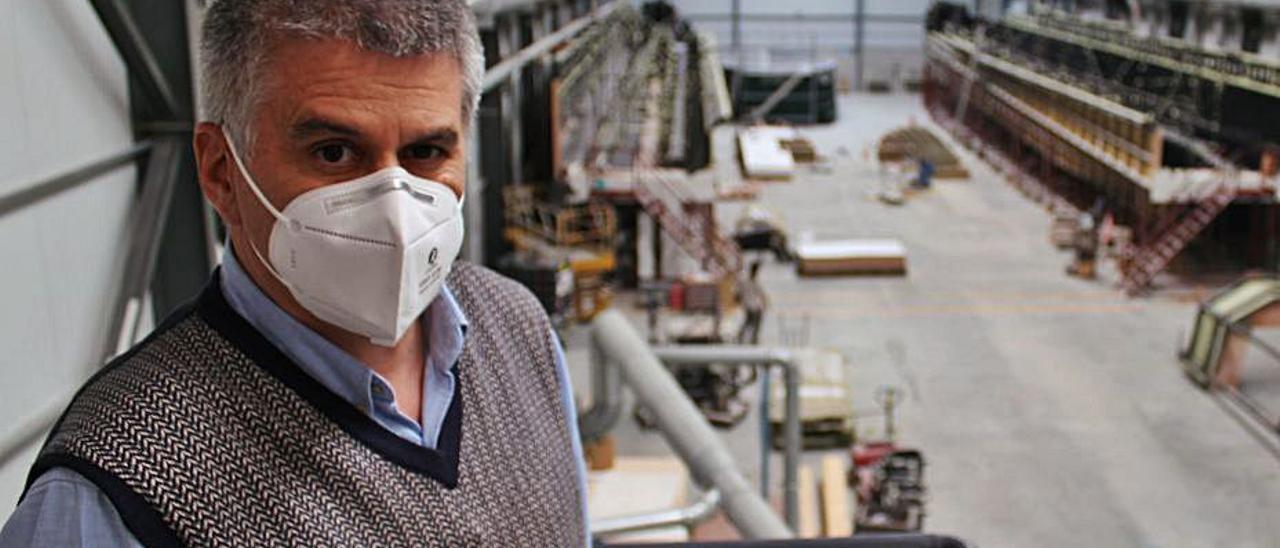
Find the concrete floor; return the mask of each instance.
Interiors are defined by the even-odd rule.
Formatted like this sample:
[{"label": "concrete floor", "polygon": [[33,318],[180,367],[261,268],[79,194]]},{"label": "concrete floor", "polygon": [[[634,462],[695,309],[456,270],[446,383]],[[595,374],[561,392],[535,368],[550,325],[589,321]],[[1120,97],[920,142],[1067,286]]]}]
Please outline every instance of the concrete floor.
[{"label": "concrete floor", "polygon": [[[899,420],[901,439],[924,450],[931,494],[927,530],[956,535],[984,547],[1053,546],[1280,547],[1280,464],[1208,397],[1180,375],[1174,353],[1179,339],[1191,323],[1194,304],[1168,295],[1132,301],[1108,284],[1075,280],[1062,274],[1068,258],[1048,244],[1049,216],[970,156],[971,181],[944,181],[900,207],[885,206],[874,198],[878,174],[862,155],[880,134],[913,118],[927,124],[918,96],[842,96],[839,123],[805,131],[821,153],[836,161],[832,174],[801,172],[794,181],[765,185],[760,196],[794,235],[810,230],[819,238],[895,237],[908,246],[910,274],[906,277],[799,279],[789,265],[768,263],[760,275],[773,303],[763,330],[765,344],[778,343],[781,324],[810,323],[810,344],[838,349],[849,359],[859,408],[874,407],[872,395],[879,385],[897,385],[908,395]],[[754,416],[724,436],[750,476],[758,474],[758,432]],[[616,430],[621,454],[662,454],[669,451],[656,433],[639,431],[628,416]],[[586,354],[580,331],[570,337],[569,356],[580,393],[585,393]],[[738,206],[723,206],[720,215],[733,220]]]}]

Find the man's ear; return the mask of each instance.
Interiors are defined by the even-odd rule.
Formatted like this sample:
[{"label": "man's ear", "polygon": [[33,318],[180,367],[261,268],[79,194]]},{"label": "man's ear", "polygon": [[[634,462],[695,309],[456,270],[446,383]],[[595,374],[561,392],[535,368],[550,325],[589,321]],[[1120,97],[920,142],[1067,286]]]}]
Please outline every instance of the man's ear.
[{"label": "man's ear", "polygon": [[241,220],[233,184],[235,168],[223,130],[219,125],[209,122],[200,122],[195,128],[193,143],[199,184],[205,197],[218,212],[224,223],[229,227],[239,226]]}]

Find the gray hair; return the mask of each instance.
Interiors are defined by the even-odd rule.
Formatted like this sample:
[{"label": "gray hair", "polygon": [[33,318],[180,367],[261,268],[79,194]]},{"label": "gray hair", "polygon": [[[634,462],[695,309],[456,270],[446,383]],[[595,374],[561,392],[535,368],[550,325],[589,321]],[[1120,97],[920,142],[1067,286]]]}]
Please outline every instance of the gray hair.
[{"label": "gray hair", "polygon": [[479,101],[484,69],[484,54],[472,12],[464,0],[213,0],[206,13],[202,29],[201,60],[203,75],[202,92],[206,119],[222,124],[239,147],[250,148],[253,137],[249,125],[252,110],[260,92],[261,66],[267,57],[273,35],[284,33],[307,38],[334,38],[350,40],[363,49],[398,57],[437,53],[451,54],[461,67],[463,82],[462,112],[464,124],[469,125]]}]

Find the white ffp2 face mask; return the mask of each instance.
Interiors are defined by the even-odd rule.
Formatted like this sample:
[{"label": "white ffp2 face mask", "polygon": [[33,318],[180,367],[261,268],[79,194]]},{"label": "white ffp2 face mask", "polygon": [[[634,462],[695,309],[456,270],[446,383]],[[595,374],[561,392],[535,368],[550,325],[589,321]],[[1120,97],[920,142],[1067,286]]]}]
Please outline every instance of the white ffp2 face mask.
[{"label": "white ffp2 face mask", "polygon": [[229,144],[234,161],[261,204],[277,219],[269,238],[268,261],[250,241],[259,259],[290,292],[300,305],[323,321],[369,338],[376,345],[392,347],[439,293],[462,244],[464,232],[460,201],[448,186],[416,177],[400,167],[387,168],[351,181],[322,186],[299,195],[279,211],[266,198],[238,156],[234,144]]}]

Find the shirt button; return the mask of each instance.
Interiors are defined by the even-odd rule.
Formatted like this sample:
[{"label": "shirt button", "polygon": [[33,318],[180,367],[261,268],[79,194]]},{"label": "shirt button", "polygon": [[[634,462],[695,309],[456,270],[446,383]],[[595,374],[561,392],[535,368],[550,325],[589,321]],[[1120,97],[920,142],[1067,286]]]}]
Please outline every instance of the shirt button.
[{"label": "shirt button", "polygon": [[380,384],[372,384],[372,391],[375,395],[380,396],[386,396],[387,392],[385,388]]}]

